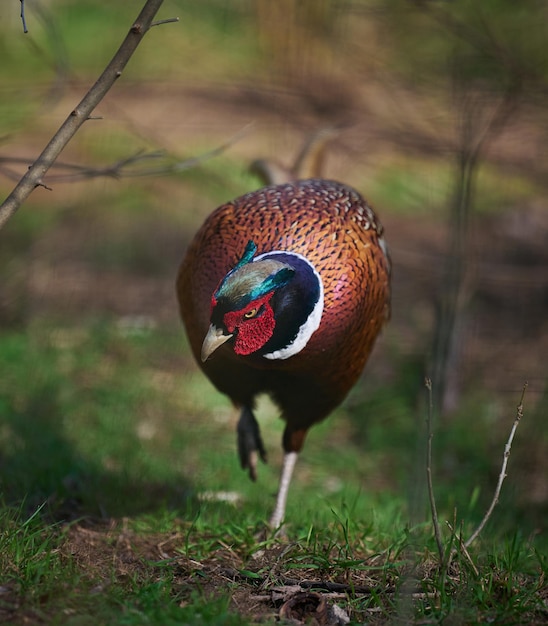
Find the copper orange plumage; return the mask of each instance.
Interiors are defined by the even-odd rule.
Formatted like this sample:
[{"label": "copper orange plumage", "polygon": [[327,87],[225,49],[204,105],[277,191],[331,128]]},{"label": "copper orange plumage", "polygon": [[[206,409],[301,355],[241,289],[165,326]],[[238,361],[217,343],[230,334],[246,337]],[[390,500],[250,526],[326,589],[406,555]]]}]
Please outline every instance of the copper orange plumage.
[{"label": "copper orange plumage", "polygon": [[284,462],[276,506],[269,523],[275,528],[282,524],[291,472],[310,426],[324,419],[340,404],[359,377],[390,309],[390,263],[378,217],[354,189],[333,181],[314,179],[260,188],[218,208],[205,222],[191,242],[179,271],[177,290],[181,314],[193,353],[211,382],[242,409],[238,430],[238,448],[242,465],[256,478],[256,457],[267,458],[253,411],[256,395],[268,393],[279,407],[286,425],[283,437]]}]

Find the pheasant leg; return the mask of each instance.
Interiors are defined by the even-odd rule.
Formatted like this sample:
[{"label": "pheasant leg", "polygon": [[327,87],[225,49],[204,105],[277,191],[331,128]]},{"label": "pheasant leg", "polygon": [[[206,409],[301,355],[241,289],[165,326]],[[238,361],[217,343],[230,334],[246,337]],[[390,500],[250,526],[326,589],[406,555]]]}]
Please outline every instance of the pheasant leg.
[{"label": "pheasant leg", "polygon": [[243,406],[237,428],[237,434],[238,452],[242,469],[248,469],[251,480],[256,481],[257,475],[256,471],[257,463],[257,455],[259,455],[262,461],[266,462],[267,458],[258,423],[252,411],[249,407]]},{"label": "pheasant leg", "polygon": [[284,453],[284,458],[278,491],[275,509],[270,519],[269,524],[272,529],[278,529],[284,521],[287,497],[290,484],[295,464],[298,457],[298,453],[294,451]]}]

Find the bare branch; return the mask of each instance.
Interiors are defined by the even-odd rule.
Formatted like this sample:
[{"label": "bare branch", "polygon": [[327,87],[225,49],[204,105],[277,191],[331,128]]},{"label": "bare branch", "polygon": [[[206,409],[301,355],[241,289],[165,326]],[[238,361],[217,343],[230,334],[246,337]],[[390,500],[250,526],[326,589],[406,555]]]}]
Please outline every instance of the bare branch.
[{"label": "bare branch", "polygon": [[483,129],[479,131],[475,142],[475,146],[470,150],[474,158],[479,158],[480,152],[484,152],[489,142],[493,140],[502,133],[507,122],[515,113],[519,106],[519,93],[522,88],[520,81],[517,80],[512,82],[505,91],[502,96],[490,118],[485,124]]},{"label": "bare branch", "polygon": [[432,382],[429,378],[425,378],[425,385],[428,391],[428,395],[427,430],[427,452],[426,467],[428,491],[434,532],[441,564],[444,559],[444,552],[434,493],[432,477],[432,437],[433,439],[432,422],[433,405],[432,394]]},{"label": "bare branch", "polygon": [[506,469],[513,439],[520,421],[523,415],[523,403],[528,383],[526,382],[523,387],[521,398],[516,411],[516,416],[509,435],[504,451],[502,464],[497,486],[494,495],[493,499],[484,517],[479,525],[466,542],[464,542],[464,547],[468,548],[479,535],[490,517],[495,507],[498,502],[503,482],[506,477]]},{"label": "bare branch", "polygon": [[[64,169],[66,173],[48,175],[47,179],[48,183],[63,182],[76,182],[93,178],[106,177],[118,179],[162,175],[179,172],[198,166],[212,158],[221,154],[236,142],[246,133],[249,126],[246,126],[232,137],[220,145],[197,156],[186,159],[180,159],[162,150],[147,152],[140,151],[135,154],[117,161],[109,165],[99,167],[95,167],[56,161],[51,168]],[[21,157],[0,157],[0,173],[12,180],[19,180],[20,175],[5,165],[12,164],[29,164],[29,160]],[[163,159],[162,164],[155,167],[134,167],[135,165]]]},{"label": "bare branch", "polygon": [[99,78],[57,131],[41,154],[21,179],[12,192],[0,206],[0,228],[5,224],[32,192],[41,182],[45,174],[65,147],[85,121],[89,119],[91,113],[108,92],[119,77],[135,50],[150,27],[153,19],[164,0],[147,0],[140,13],[120,47]]}]

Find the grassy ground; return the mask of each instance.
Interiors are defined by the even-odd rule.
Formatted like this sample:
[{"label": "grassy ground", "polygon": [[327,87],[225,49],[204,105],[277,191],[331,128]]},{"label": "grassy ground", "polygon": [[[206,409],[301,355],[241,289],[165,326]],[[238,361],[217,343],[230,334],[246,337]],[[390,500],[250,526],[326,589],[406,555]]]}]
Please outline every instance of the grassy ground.
[{"label": "grassy ground", "polygon": [[[334,148],[329,174],[354,184],[372,198],[385,224],[395,266],[393,316],[362,379],[341,409],[311,432],[289,493],[287,539],[264,538],[264,525],[272,506],[280,464],[282,423],[266,398],[258,412],[269,457],[254,485],[238,467],[235,448],[235,414],[227,400],[215,392],[193,363],[178,319],[173,287],[178,263],[193,232],[214,206],[259,184],[246,172],[250,159],[276,152],[288,163],[308,129],[325,124],[324,110],[313,111],[310,103],[281,89],[251,94],[248,83],[264,79],[248,13],[211,1],[199,9],[183,1],[166,4],[164,17],[183,12],[182,33],[171,24],[132,60],[128,72],[101,108],[104,124],[83,129],[63,160],[104,165],[140,150],[162,149],[181,159],[219,145],[253,120],[256,128],[224,155],[189,172],[169,177],[56,183],[52,194],[40,188],[0,234],[0,621],[15,624],[251,624],[277,621],[281,607],[297,590],[322,594],[308,597],[309,607],[320,599],[343,610],[353,623],[548,624],[546,493],[545,305],[540,277],[546,260],[544,223],[535,207],[544,206],[537,187],[521,177],[502,176],[496,166],[481,171],[474,245],[479,249],[478,284],[464,352],[460,408],[434,426],[434,480],[446,552],[457,548],[450,566],[440,566],[426,496],[424,363],[432,326],[432,296],[444,239],[443,204],[451,174],[448,163],[404,155],[366,130],[381,121],[370,109],[355,110],[359,131],[347,133]],[[10,86],[0,104],[4,156],[33,155],[58,125],[125,33],[136,8],[69,1],[56,3],[54,26],[26,9],[33,40],[17,37],[19,21],[3,22],[2,81]],[[491,500],[524,377],[531,382],[499,506],[467,556],[459,547],[458,536],[469,537]],[[2,192],[9,192],[12,173],[25,164],[9,165],[0,180]],[[519,207],[520,229],[513,227]]]},{"label": "grassy ground", "polygon": [[[417,471],[416,449],[423,435],[400,425],[397,438],[387,436],[385,419],[371,419],[367,454],[353,420],[366,409],[357,398],[313,432],[298,469],[288,508],[288,540],[257,540],[272,503],[281,429],[271,405],[262,405],[263,430],[271,453],[271,465],[262,467],[258,484],[251,484],[237,466],[233,440],[234,414],[225,400],[212,391],[190,362],[179,329],[148,328],[135,321],[103,318],[69,326],[40,322],[2,335],[0,396],[2,413],[2,491],[0,564],[2,573],[1,615],[6,622],[98,623],[240,623],[274,619],[286,593],[297,585],[322,589],[328,602],[342,606],[354,622],[383,623],[391,620],[466,623],[543,623],[545,608],[546,543],[524,524],[513,526],[512,502],[505,496],[482,539],[473,546],[470,559],[459,552],[447,572],[439,566],[423,489],[413,491],[403,475]],[[457,512],[457,528],[467,537],[483,512],[471,490]],[[438,485],[443,518],[454,522],[449,508],[456,492],[464,493],[471,484],[461,476],[461,485]],[[457,541],[444,529],[447,550]],[[476,461],[476,479],[481,479],[481,469]]]}]

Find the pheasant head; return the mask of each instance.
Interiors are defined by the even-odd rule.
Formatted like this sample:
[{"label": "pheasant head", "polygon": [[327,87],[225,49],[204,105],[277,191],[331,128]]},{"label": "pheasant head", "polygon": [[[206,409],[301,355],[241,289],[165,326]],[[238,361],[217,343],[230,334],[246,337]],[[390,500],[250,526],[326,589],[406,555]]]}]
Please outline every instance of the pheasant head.
[{"label": "pheasant head", "polygon": [[223,278],[211,298],[210,326],[202,346],[201,358],[204,362],[223,344],[228,343],[236,354],[242,356],[257,354],[268,359],[285,359],[301,350],[319,324],[323,307],[323,289],[319,275],[305,258],[295,253],[276,252],[255,256],[257,247],[253,241],[249,241],[241,259]]}]

